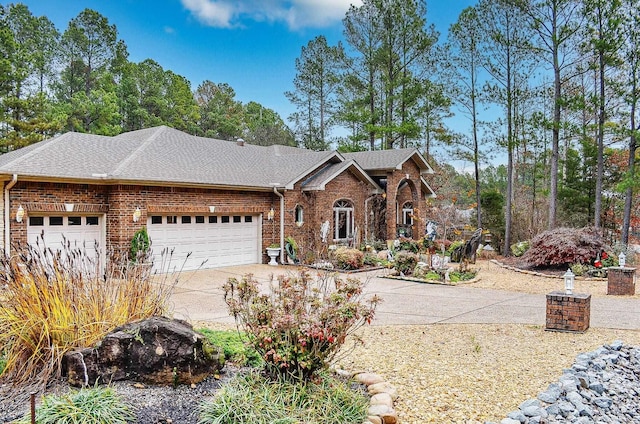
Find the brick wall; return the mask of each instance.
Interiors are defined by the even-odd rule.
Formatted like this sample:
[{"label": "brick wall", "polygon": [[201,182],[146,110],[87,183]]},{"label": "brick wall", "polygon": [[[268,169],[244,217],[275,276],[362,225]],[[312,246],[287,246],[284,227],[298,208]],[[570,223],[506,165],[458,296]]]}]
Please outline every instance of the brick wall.
[{"label": "brick wall", "polygon": [[[365,201],[373,188],[367,183],[360,181],[351,171],[345,171],[327,184],[324,191],[302,192],[299,182],[292,190],[285,192],[285,236],[291,235],[298,243],[301,249],[302,259],[309,260],[317,258],[325,258],[327,254],[327,244],[333,244],[334,227],[333,206],[337,200],[348,200],[354,205],[354,222],[360,234],[360,242],[363,238],[365,225]],[[298,227],[295,223],[295,208],[297,204],[304,208],[304,224]],[[330,224],[329,234],[327,238],[327,243],[322,243],[320,232],[321,224],[327,220]]]},{"label": "brick wall", "polygon": [[[106,249],[117,251],[128,250],[131,238],[137,230],[144,226],[150,213],[196,213],[209,214],[209,206],[215,206],[215,213],[224,213],[263,214],[265,221],[262,226],[263,246],[270,244],[274,238],[270,227],[266,222],[266,215],[273,204],[277,215],[279,209],[275,194],[268,192],[253,192],[191,188],[161,187],[130,185],[105,186],[82,184],[18,182],[10,192],[11,204],[11,241],[23,243],[27,241],[27,218],[21,223],[15,222],[15,214],[19,206],[23,205],[27,214],[65,214],[64,203],[74,203],[74,214],[83,213],[104,214],[106,219]],[[137,224],[133,222],[133,212],[139,207],[142,214]],[[263,261],[268,259],[263,251]]]},{"label": "brick wall", "polygon": [[627,268],[613,267],[608,269],[608,276],[607,295],[635,295],[635,268]]},{"label": "brick wall", "polygon": [[[396,238],[396,228],[398,213],[396,208],[401,208],[402,204],[407,201],[412,201],[414,209],[413,235],[416,239],[420,238],[424,233],[426,214],[426,208],[425,199],[421,189],[420,178],[421,176],[419,167],[412,160],[408,160],[403,165],[401,170],[395,170],[391,173],[387,173],[387,185],[386,194],[387,206],[386,210],[387,220],[387,230],[386,239]],[[399,191],[400,185],[405,179],[408,183],[408,187],[404,190]]]},{"label": "brick wall", "polygon": [[546,329],[549,330],[563,331],[582,332],[586,331],[590,325],[590,306],[591,294],[576,294],[568,295],[563,292],[553,292],[547,294],[546,323]]}]

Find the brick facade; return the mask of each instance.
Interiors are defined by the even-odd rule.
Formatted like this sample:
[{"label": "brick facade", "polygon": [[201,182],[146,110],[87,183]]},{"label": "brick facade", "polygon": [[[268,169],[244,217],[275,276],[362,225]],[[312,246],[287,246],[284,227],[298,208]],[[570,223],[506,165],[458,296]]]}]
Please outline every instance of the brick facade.
[{"label": "brick facade", "polygon": [[635,268],[630,268],[612,267],[608,269],[608,276],[607,295],[635,295]]},{"label": "brick facade", "polygon": [[[262,263],[269,262],[264,247],[280,242],[280,197],[272,191],[246,191],[205,188],[114,184],[110,185],[20,181],[9,191],[10,205],[10,243],[26,244],[28,219],[29,215],[71,215],[65,209],[65,204],[74,203],[74,214],[103,216],[106,243],[105,250],[112,252],[126,251],[135,232],[147,223],[147,218],[153,214],[188,213],[208,215],[210,206],[215,206],[215,214],[234,213],[262,215]],[[414,236],[422,234],[425,216],[424,199],[420,185],[420,169],[411,159],[403,164],[402,169],[387,173],[387,195],[376,194],[372,185],[360,178],[350,167],[327,183],[324,190],[303,191],[301,182],[296,183],[293,190],[284,190],[284,237],[291,236],[299,243],[303,260],[326,257],[328,245],[334,243],[335,228],[333,207],[338,200],[349,201],[353,206],[354,227],[357,231],[355,239],[349,241],[355,245],[374,236],[372,210],[383,219],[386,212],[386,238],[396,238],[396,224],[401,221],[401,215],[397,220],[397,210],[407,201],[413,202],[414,212]],[[321,224],[327,220],[330,224],[327,242],[322,244],[320,232]],[[16,211],[22,205],[26,213],[24,220],[20,224],[15,221]],[[304,218],[302,223],[296,223],[295,215],[296,207],[302,208]],[[132,216],[137,207],[141,210],[140,220],[134,223]],[[271,208],[275,214],[273,221],[267,220],[267,214]],[[383,211],[376,211],[373,204],[382,202]],[[321,169],[310,171],[305,180]]]},{"label": "brick facade", "polygon": [[590,327],[590,306],[591,294],[573,294],[569,295],[562,292],[557,291],[547,294],[546,323],[546,329],[549,330],[575,332],[584,332]]},{"label": "brick facade", "polygon": [[[387,174],[386,204],[386,239],[392,239],[397,237],[397,225],[402,222],[401,208],[404,203],[410,200],[413,204],[414,212],[414,218],[412,228],[412,235],[417,239],[421,237],[424,233],[426,222],[426,205],[424,196],[421,189],[420,181],[421,175],[419,167],[412,161],[410,160],[403,163],[401,170],[396,170]],[[406,181],[407,185],[403,190],[401,187]]]}]

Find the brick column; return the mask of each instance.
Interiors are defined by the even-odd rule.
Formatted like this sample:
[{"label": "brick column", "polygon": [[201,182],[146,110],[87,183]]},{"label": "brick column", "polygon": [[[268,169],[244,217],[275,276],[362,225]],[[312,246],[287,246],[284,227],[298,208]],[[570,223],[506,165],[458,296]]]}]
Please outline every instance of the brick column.
[{"label": "brick column", "polygon": [[560,291],[555,291],[547,294],[546,323],[546,329],[556,331],[579,332],[584,332],[589,328],[590,322],[590,306],[591,294],[566,294]]},{"label": "brick column", "polygon": [[608,276],[607,295],[635,295],[635,268],[619,267],[612,267],[608,269]]}]

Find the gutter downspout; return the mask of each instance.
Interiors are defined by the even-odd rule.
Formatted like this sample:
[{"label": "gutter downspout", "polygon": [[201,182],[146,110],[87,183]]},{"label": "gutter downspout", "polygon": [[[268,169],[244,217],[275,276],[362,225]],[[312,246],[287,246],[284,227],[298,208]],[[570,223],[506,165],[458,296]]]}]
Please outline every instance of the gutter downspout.
[{"label": "gutter downspout", "polygon": [[284,239],[284,207],[285,209],[284,200],[284,195],[279,192],[274,185],[273,191],[276,195],[280,197],[280,244],[281,248],[280,253],[280,258],[281,264],[284,264],[284,254],[285,250]]},{"label": "gutter downspout", "polygon": [[18,179],[18,175],[13,173],[12,180],[5,186],[4,197],[4,248],[6,257],[10,256],[10,209],[9,192],[13,186],[17,183]]}]

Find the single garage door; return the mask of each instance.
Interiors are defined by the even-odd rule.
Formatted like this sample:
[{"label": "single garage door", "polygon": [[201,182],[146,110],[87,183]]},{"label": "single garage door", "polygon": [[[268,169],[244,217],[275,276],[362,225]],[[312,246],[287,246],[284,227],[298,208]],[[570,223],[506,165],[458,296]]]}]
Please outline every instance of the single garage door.
[{"label": "single garage door", "polygon": [[[259,216],[255,215],[155,215],[148,218],[148,232],[154,257],[154,266],[156,270],[165,272],[182,269],[188,270],[258,263],[260,262],[260,235]],[[173,251],[171,262],[167,265],[168,253],[161,255],[163,251],[168,252]]]},{"label": "single garage door", "polygon": [[[66,251],[63,248],[63,243],[68,243],[71,249],[81,249],[86,252],[86,256],[94,259],[99,256],[103,257],[104,253],[103,216],[63,215],[51,215],[49,216],[29,216],[27,228],[27,239],[28,243],[35,246],[39,239],[43,236],[45,246],[53,250],[59,250]],[[42,239],[38,242],[42,246]]]}]

